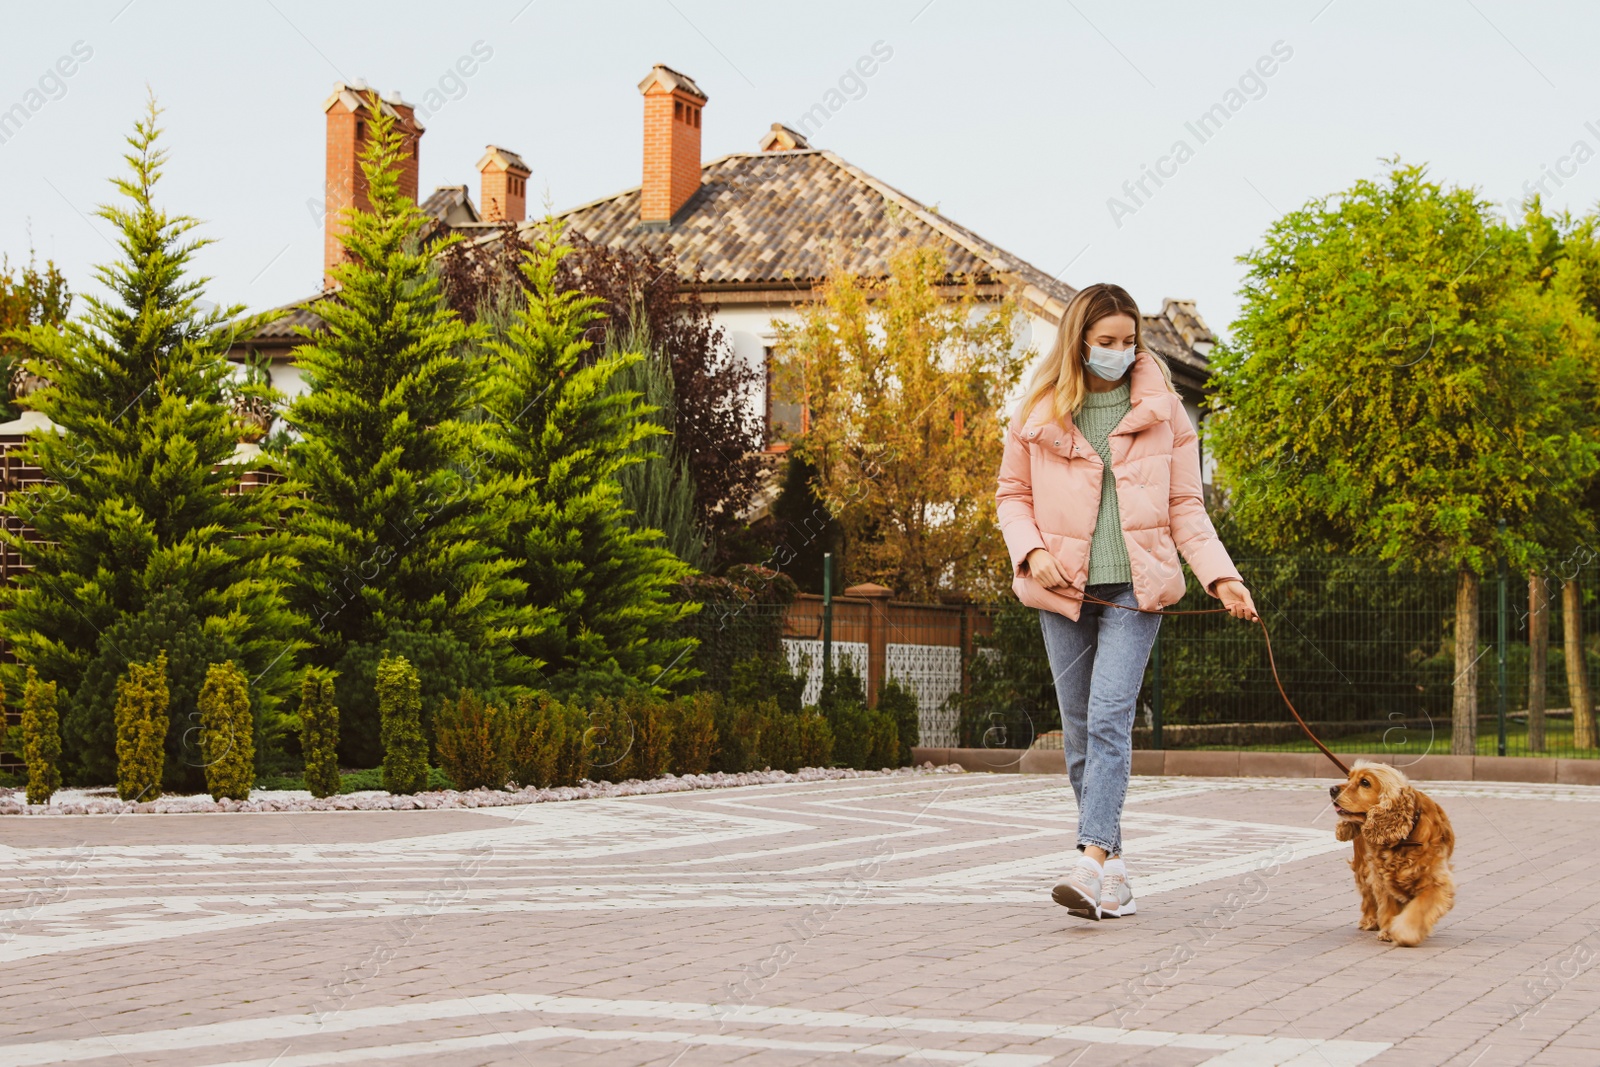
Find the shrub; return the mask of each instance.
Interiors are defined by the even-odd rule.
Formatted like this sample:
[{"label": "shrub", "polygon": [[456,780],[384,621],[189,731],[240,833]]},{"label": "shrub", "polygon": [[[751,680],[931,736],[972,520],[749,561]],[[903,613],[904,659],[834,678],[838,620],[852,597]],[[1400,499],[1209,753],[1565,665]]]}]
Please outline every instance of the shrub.
[{"label": "shrub", "polygon": [[496,705],[483,702],[469,689],[462,689],[455,703],[445,702],[435,718],[436,742],[441,765],[462,790],[484,787],[503,789],[510,777],[510,751],[509,716]]},{"label": "shrub", "polygon": [[854,769],[868,769],[874,756],[874,713],[867,708],[864,691],[860,678],[849,663],[845,661],[824,677],[818,704],[819,710],[826,719],[832,733],[834,762]]},{"label": "shrub", "polygon": [[799,764],[803,767],[827,767],[833,764],[834,736],[826,718],[812,710],[808,709],[798,716],[799,728]]},{"label": "shrub", "polygon": [[862,769],[883,769],[899,765],[900,745],[897,724],[893,712],[880,708],[867,710],[867,733],[865,762]]},{"label": "shrub", "polygon": [[210,664],[228,661],[247,662],[238,646],[219,633],[203,628],[204,616],[179,589],[168,589],[152,595],[141,612],[120,617],[98,638],[95,654],[79,672],[63,673],[40,667],[58,679],[73,679],[71,691],[59,694],[66,781],[100,784],[117,780],[117,732],[115,714],[119,684],[130,662],[153,662],[163,652],[166,658],[165,678],[169,694],[167,721],[163,726],[165,751],[163,788],[170,792],[193,792],[205,789],[204,760],[197,747],[198,697]]},{"label": "shrub", "polygon": [[124,800],[153,800],[161,796],[169,695],[166,675],[167,663],[165,651],[161,651],[152,664],[129,662],[125,675],[117,681],[114,714],[116,730],[117,786],[119,797]]},{"label": "shrub", "polygon": [[781,654],[752,656],[735,662],[731,669],[726,690],[730,699],[751,705],[769,697],[773,698],[782,710],[796,714],[802,709],[806,677],[791,670],[787,658]]},{"label": "shrub", "polygon": [[341,784],[337,761],[337,750],[339,730],[339,710],[335,697],[335,683],[330,671],[309,670],[302,682],[300,712],[301,742],[305,765],[304,776],[305,787],[317,798],[339,794]]},{"label": "shrub", "polygon": [[701,774],[706,772],[715,756],[718,742],[715,713],[716,697],[707,691],[677,698],[668,707],[671,729],[672,766],[675,773],[680,775]]},{"label": "shrub", "polygon": [[614,704],[609,697],[596,696],[588,698],[588,709],[579,708],[582,757],[580,771],[580,780],[598,781],[608,780],[618,773],[618,765],[624,762],[631,747],[631,738],[626,729],[626,723],[616,711]]},{"label": "shrub", "polygon": [[826,716],[834,741],[833,757],[836,764],[857,769],[866,769],[870,766],[872,755],[872,712],[860,704],[846,703],[836,705]]},{"label": "shrub", "polygon": [[339,760],[348,767],[376,767],[384,761],[382,716],[377,697],[377,670],[384,659],[405,659],[418,673],[423,736],[431,736],[432,713],[468,686],[490,699],[499,687],[500,675],[491,655],[475,650],[461,638],[448,632],[421,632],[396,628],[388,631],[380,641],[351,643],[333,665],[336,677],[336,701],[340,711]]},{"label": "shrub", "polygon": [[583,773],[583,751],[586,720],[580,711],[542,693],[534,696],[519,698],[512,711],[510,754],[510,777],[517,785],[544,788],[576,785]]},{"label": "shrub", "polygon": [[[380,767],[364,769],[342,774],[339,793],[346,794],[362,791],[381,790],[385,788],[384,768]],[[426,774],[425,787],[428,791],[441,791],[455,788],[455,783],[441,768],[429,767]]]},{"label": "shrub", "polygon": [[242,670],[229,661],[210,666],[198,698],[200,721],[200,746],[208,790],[215,801],[227,798],[242,800],[248,799],[255,772],[253,724],[247,679]]},{"label": "shrub", "polygon": [[765,765],[762,761],[761,742],[762,717],[753,705],[733,700],[720,694],[712,694],[712,707],[717,746],[709,768],[714,771],[732,773],[761,769]]},{"label": "shrub", "polygon": [[800,715],[791,714],[780,708],[776,700],[770,697],[754,703],[753,718],[757,726],[759,756],[749,770],[764,767],[793,772],[801,766]]},{"label": "shrub", "polygon": [[878,701],[878,710],[888,714],[896,728],[897,738],[896,750],[884,765],[889,766],[908,766],[911,761],[911,749],[919,743],[919,714],[918,701],[914,692],[893,678],[886,678],[881,686]]},{"label": "shrub", "polygon": [[414,793],[425,789],[428,781],[427,742],[422,726],[421,715],[420,681],[416,671],[406,658],[385,658],[379,662],[376,675],[383,752],[383,788],[392,793]]},{"label": "shrub", "polygon": [[660,700],[630,693],[621,698],[596,697],[592,699],[583,727],[583,777],[593,781],[620,781],[662,774],[670,754],[670,734]]},{"label": "shrub", "polygon": [[628,777],[648,780],[660,777],[669,771],[672,761],[672,716],[666,702],[653,694],[643,691],[635,691],[623,697],[618,703],[619,710],[629,723],[633,739],[631,750],[625,764]]},{"label": "shrub", "polygon": [[[45,804],[61,785],[60,759],[61,745],[57,707],[57,691],[55,682],[40,682],[34,669],[30,667],[27,674],[21,722],[22,744],[27,770],[27,801],[31,804]],[[4,689],[0,686],[0,706],[4,705]]]}]

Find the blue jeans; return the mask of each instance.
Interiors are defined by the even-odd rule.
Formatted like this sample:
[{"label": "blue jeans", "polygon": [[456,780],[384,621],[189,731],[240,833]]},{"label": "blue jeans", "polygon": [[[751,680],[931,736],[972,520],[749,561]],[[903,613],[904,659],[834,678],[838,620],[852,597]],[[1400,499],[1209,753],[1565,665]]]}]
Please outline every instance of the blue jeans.
[{"label": "blue jeans", "polygon": [[[1115,856],[1121,853],[1121,815],[1131,772],[1132,730],[1142,677],[1162,619],[1157,615],[1118,609],[1084,602],[1078,622],[1051,611],[1040,610],[1041,627],[1060,707],[1068,774],[1079,808],[1078,849],[1092,844]],[[1136,601],[1131,583],[1089,585],[1088,592],[1112,603],[1134,606]]]}]

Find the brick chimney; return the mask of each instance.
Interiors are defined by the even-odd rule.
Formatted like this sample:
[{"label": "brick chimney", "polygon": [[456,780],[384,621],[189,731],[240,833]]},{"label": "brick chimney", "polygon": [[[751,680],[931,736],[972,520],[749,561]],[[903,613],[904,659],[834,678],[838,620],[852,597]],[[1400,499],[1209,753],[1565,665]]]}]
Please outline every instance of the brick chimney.
[{"label": "brick chimney", "polygon": [[658,63],[638,86],[644,97],[644,143],[640,217],[642,223],[665,226],[699,188],[701,175],[701,113],[707,97],[690,78]]},{"label": "brick chimney", "polygon": [[[345,251],[338,238],[347,229],[340,217],[341,210],[348,207],[368,209],[367,182],[360,166],[360,156],[367,142],[372,113],[369,101],[378,94],[363,81],[351,83],[338,82],[324,104],[326,119],[325,243],[324,287],[332,287],[330,273],[333,267],[345,260]],[[399,178],[401,192],[415,203],[417,199],[419,141],[424,129],[413,113],[413,106],[404,102],[396,91],[378,101],[379,106],[395,119],[405,141],[405,150]]]},{"label": "brick chimney", "polygon": [[476,163],[481,176],[480,195],[481,216],[483,221],[521,223],[526,218],[526,181],[531,172],[522,159],[515,153],[495,145],[488,145],[484,156]]}]

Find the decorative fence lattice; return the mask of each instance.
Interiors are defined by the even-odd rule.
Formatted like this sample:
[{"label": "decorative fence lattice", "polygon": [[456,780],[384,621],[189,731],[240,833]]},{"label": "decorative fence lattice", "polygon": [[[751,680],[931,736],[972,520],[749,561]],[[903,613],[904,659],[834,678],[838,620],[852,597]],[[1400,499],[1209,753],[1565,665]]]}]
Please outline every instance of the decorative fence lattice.
[{"label": "decorative fence lattice", "polygon": [[[804,674],[806,682],[802,698],[805,704],[815,704],[820,698],[824,671],[821,640],[785,638],[784,645],[790,669],[797,674]],[[835,667],[849,666],[864,680],[868,673],[868,645],[864,642],[846,642],[834,641],[832,646]]]},{"label": "decorative fence lattice", "polygon": [[957,646],[889,643],[886,648],[886,674],[912,690],[918,701],[920,743],[925,746],[948,747],[957,745],[957,710],[949,704],[949,698],[961,691],[963,675],[962,649]]}]

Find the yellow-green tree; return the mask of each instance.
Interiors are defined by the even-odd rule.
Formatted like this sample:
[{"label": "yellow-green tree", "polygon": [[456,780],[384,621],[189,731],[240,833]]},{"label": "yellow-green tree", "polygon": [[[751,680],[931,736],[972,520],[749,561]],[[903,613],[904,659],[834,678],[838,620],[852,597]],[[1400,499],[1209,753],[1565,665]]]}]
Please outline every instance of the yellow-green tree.
[{"label": "yellow-green tree", "polygon": [[994,473],[1000,463],[1005,400],[1018,382],[1029,354],[1018,351],[1019,310],[1013,300],[989,301],[979,295],[974,279],[950,278],[941,251],[909,244],[891,255],[889,276],[870,280],[839,270],[826,280],[796,325],[778,325],[779,386],[801,399],[808,423],[796,449],[816,470],[814,489],[844,533],[850,580],[880,582],[906,597],[931,598],[941,594],[993,594],[1007,569],[994,515]]},{"label": "yellow-green tree", "polygon": [[385,657],[380,661],[376,676],[382,747],[384,754],[382,778],[384,788],[391,793],[416,793],[426,788],[428,776],[428,745],[421,718],[420,678],[416,669],[405,657]]},{"label": "yellow-green tree", "polygon": [[1243,307],[1232,341],[1211,353],[1213,395],[1207,434],[1235,522],[1266,549],[1313,548],[1380,557],[1398,568],[1441,568],[1457,575],[1452,752],[1476,752],[1479,582],[1502,555],[1521,570],[1549,564],[1553,545],[1580,543],[1593,535],[1593,516],[1579,505],[1600,466],[1600,436],[1593,410],[1595,326],[1570,285],[1548,285],[1546,242],[1536,216],[1520,227],[1496,219],[1474,191],[1432,183],[1421,166],[1396,166],[1388,175],[1296,209],[1272,225],[1257,248],[1244,255]]},{"label": "yellow-green tree", "polygon": [[300,709],[299,713],[305,784],[314,797],[326,797],[339,793],[341,782],[337,762],[337,749],[339,729],[339,710],[336,703],[334,676],[332,672],[313,669],[307,671],[302,684]]},{"label": "yellow-green tree", "polygon": [[254,729],[249,696],[248,679],[238,667],[229,662],[210,665],[198,699],[200,722],[200,744],[207,786],[214,800],[226,799],[247,800],[254,781]]},{"label": "yellow-green tree", "polygon": [[[62,782],[59,764],[61,752],[56,683],[39,681],[35,671],[30,668],[27,675],[21,724],[24,754],[27,770],[27,799],[30,804],[46,804]],[[4,705],[4,688],[0,686],[0,705]]]},{"label": "yellow-green tree", "polygon": [[163,649],[152,663],[130,662],[124,675],[117,680],[114,719],[116,730],[117,786],[119,798],[129,801],[150,801],[161,796],[169,699],[166,653]]}]

